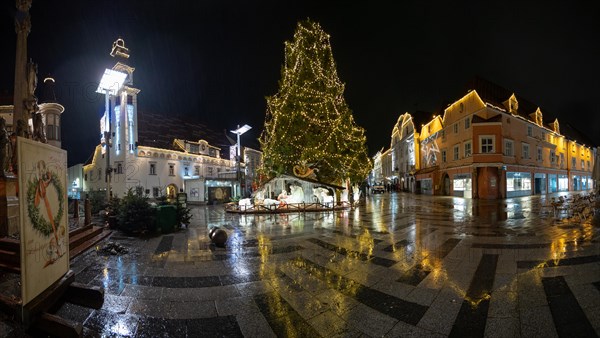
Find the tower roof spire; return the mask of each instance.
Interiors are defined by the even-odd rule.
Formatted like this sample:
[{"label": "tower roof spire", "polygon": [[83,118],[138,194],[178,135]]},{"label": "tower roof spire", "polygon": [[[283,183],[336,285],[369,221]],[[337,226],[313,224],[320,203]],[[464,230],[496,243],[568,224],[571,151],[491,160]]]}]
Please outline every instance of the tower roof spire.
[{"label": "tower roof spire", "polygon": [[113,58],[114,57],[118,56],[128,60],[129,56],[129,49],[125,47],[125,43],[123,39],[122,38],[118,38],[113,44],[112,49],[110,54]]}]

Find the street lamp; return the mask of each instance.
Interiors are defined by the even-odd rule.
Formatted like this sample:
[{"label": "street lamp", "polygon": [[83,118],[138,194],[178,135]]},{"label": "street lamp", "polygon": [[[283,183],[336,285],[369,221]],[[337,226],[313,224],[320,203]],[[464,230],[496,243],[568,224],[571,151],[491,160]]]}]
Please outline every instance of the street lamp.
[{"label": "street lamp", "polygon": [[110,157],[111,129],[111,111],[109,103],[109,99],[110,95],[116,95],[122,87],[127,76],[127,74],[110,69],[106,69],[101,79],[96,92],[101,94],[105,94],[105,103],[106,115],[104,136],[106,147],[106,167],[105,180],[107,184],[107,201],[110,201],[111,179]]},{"label": "street lamp", "polygon": [[241,184],[240,169],[241,155],[240,153],[241,151],[240,136],[245,133],[252,128],[248,125],[246,124],[241,127],[238,125],[236,130],[229,131],[237,135],[237,176],[238,183],[240,184],[240,196],[241,194]]}]

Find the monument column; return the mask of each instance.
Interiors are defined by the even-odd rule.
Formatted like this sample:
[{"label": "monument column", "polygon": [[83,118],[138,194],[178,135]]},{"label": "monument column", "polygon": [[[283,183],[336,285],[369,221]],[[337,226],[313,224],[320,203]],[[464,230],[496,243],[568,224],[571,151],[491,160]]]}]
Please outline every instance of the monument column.
[{"label": "monument column", "polygon": [[28,95],[27,62],[27,38],[31,28],[31,24],[29,10],[31,6],[32,0],[16,0],[17,11],[15,16],[16,44],[15,70],[14,93],[14,98],[13,103],[14,107],[13,122],[13,130],[17,132],[20,137],[25,136],[25,128],[17,128],[20,120],[23,126],[27,126],[27,120],[25,102],[29,99]]}]

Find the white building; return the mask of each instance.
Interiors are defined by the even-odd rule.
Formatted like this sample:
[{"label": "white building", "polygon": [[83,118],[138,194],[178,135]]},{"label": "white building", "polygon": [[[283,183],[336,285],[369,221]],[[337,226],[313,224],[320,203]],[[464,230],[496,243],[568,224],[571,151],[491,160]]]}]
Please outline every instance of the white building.
[{"label": "white building", "polygon": [[[107,191],[110,186],[111,196],[121,197],[130,189],[140,194],[145,194],[153,198],[163,196],[174,197],[181,191],[186,192],[190,203],[228,202],[230,197],[242,195],[243,176],[238,180],[235,160],[221,158],[221,148],[215,145],[220,138],[204,126],[175,119],[165,119],[158,115],[147,113],[138,113],[137,104],[137,94],[141,91],[133,86],[133,67],[124,63],[130,54],[122,39],[118,39],[113,45],[112,56],[121,58],[112,69],[127,74],[124,86],[109,100],[111,112],[110,121],[105,113],[100,122],[100,144],[96,146],[91,162],[83,166],[83,191]],[[255,156],[251,156],[252,171],[260,164],[262,156],[258,151],[258,161]],[[111,145],[107,150],[105,133],[111,131]],[[241,167],[242,173],[248,168],[242,162]],[[245,175],[254,177],[254,171]]]}]

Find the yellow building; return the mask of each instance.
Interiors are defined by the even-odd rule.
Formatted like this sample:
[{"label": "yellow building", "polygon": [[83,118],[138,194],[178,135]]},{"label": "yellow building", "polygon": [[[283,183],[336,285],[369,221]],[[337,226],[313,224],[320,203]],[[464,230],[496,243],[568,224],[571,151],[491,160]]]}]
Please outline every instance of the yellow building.
[{"label": "yellow building", "polygon": [[[561,126],[558,120],[545,121],[541,108],[499,86],[481,79],[475,79],[471,84],[471,91],[444,109],[443,116],[435,116],[421,127],[414,150],[418,154],[415,166],[415,190],[419,193],[488,199],[503,198],[568,191],[580,191],[593,189],[592,172],[594,165],[594,152],[592,143],[570,125]],[[392,146],[399,137],[398,123],[392,133]],[[398,151],[399,156],[393,163],[404,163],[403,152]],[[404,121],[410,119],[404,113],[400,118]]]}]

